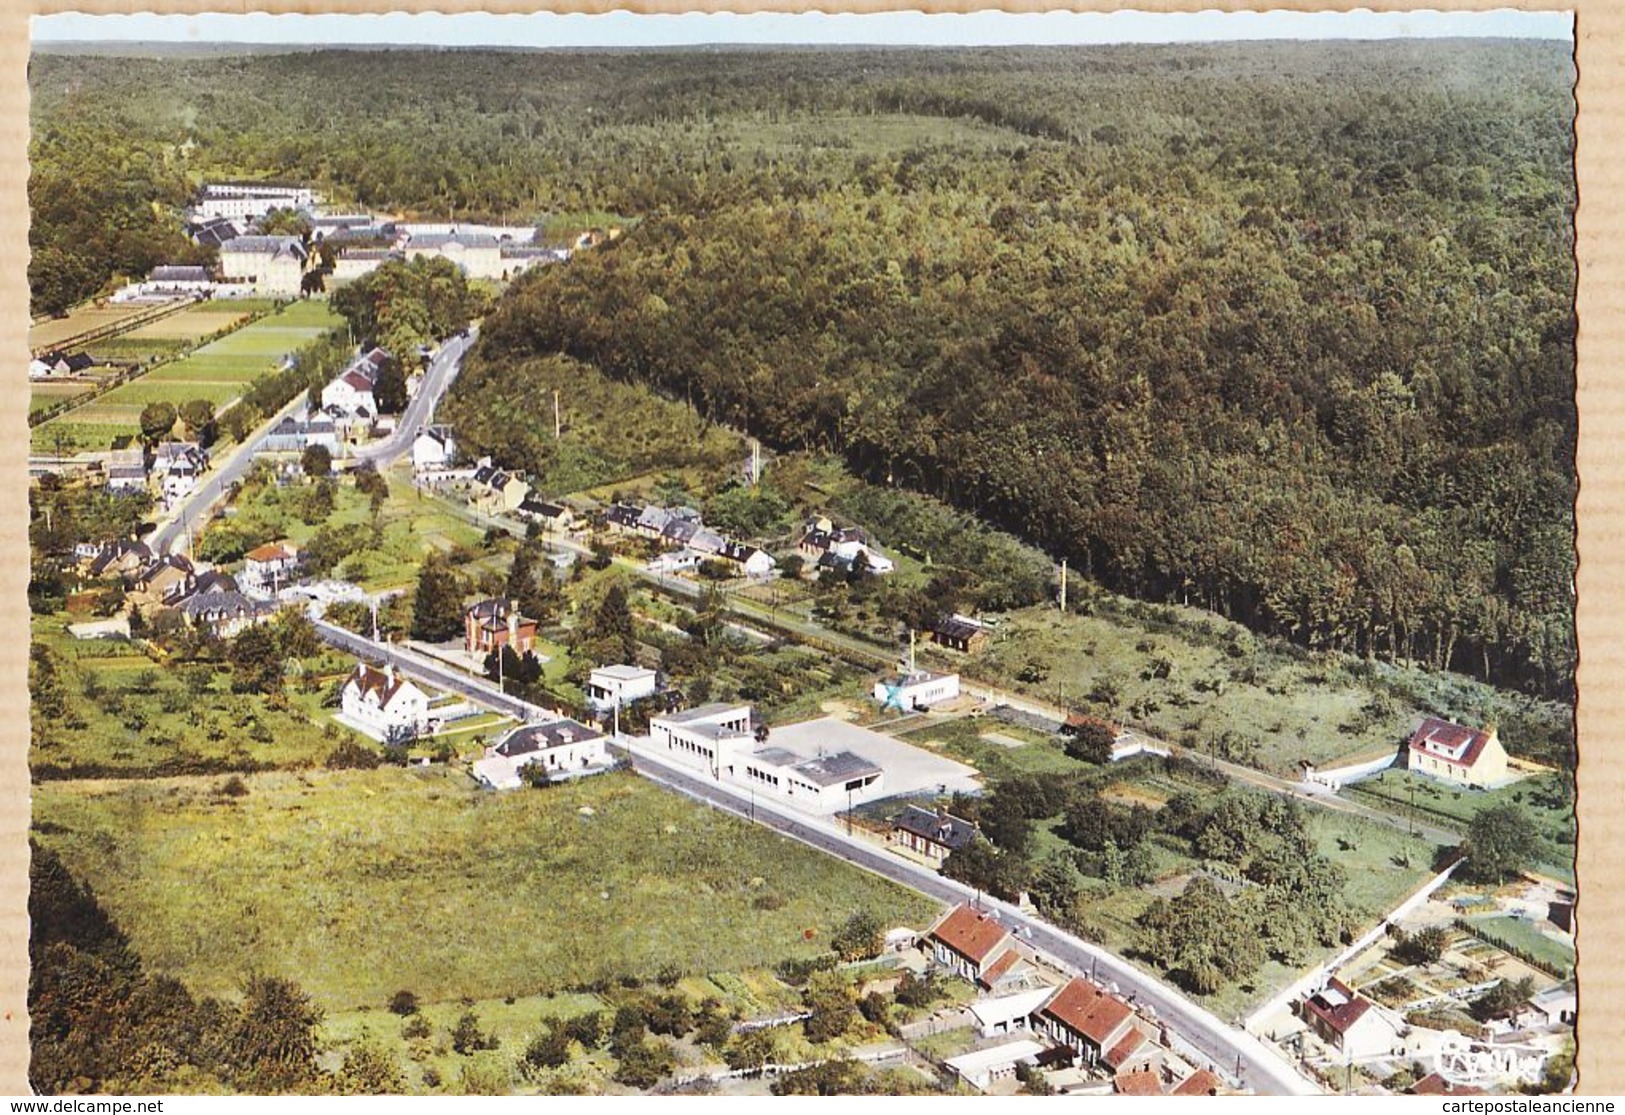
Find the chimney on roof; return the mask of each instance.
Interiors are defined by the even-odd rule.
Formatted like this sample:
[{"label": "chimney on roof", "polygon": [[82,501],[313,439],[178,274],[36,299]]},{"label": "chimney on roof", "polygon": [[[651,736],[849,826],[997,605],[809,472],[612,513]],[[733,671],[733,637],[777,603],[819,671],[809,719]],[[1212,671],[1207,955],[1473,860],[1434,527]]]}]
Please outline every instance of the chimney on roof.
[{"label": "chimney on roof", "polygon": [[384,672],[386,680],[386,684],[391,687],[394,685],[394,669],[392,660],[386,660]]}]

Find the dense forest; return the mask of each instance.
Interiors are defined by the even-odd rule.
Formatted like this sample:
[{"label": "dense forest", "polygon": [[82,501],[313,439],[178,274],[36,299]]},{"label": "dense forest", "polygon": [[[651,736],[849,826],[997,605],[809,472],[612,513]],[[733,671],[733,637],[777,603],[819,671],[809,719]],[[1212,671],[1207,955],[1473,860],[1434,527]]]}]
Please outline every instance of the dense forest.
[{"label": "dense forest", "polygon": [[[568,214],[620,214],[638,221],[622,240],[517,283],[488,321],[453,405],[476,410],[521,361],[558,352],[688,401],[707,419],[748,429],[778,447],[832,449],[864,476],[928,492],[1018,532],[1109,586],[1147,598],[1188,600],[1313,647],[1424,661],[1561,697],[1571,688],[1574,456],[1573,63],[1562,44],[1467,41],[1001,50],[616,53],[316,53],[195,60],[35,57],[35,247],[71,244],[81,227],[163,231],[150,203],[173,197],[175,175],[234,174],[314,180],[344,199],[389,209],[547,221]],[[90,173],[81,205],[60,213],[39,195],[95,155],[119,169],[116,184]],[[34,293],[90,292],[122,263],[99,262],[64,278],[38,254]]]}]

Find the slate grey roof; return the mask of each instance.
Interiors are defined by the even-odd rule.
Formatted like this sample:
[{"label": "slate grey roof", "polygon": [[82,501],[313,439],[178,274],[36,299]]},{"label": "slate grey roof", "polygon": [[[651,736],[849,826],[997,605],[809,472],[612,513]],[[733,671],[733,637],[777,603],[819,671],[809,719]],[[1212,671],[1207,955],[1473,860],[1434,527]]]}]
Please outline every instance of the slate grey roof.
[{"label": "slate grey roof", "polygon": [[438,251],[452,245],[475,249],[497,249],[499,245],[495,237],[484,233],[462,234],[453,232],[448,234],[434,234],[430,233],[413,235],[408,243],[408,248]]},{"label": "slate grey roof", "polygon": [[973,839],[977,832],[977,827],[972,823],[945,813],[939,814],[914,806],[909,806],[891,818],[893,826],[945,846],[952,850],[962,847]]},{"label": "slate grey roof", "polygon": [[565,719],[554,722],[527,725],[514,730],[496,747],[498,753],[509,758],[555,747],[601,738],[603,734],[572,719]]},{"label": "slate grey roof", "polygon": [[230,246],[226,251],[268,255],[274,258],[283,255],[291,255],[302,261],[308,257],[306,251],[298,238],[289,236],[254,235],[236,237],[229,242]]},{"label": "slate grey roof", "polygon": [[878,765],[851,752],[842,752],[797,763],[792,769],[809,781],[821,786],[827,786],[883,773]]},{"label": "slate grey roof", "polygon": [[149,277],[149,282],[206,282],[210,279],[207,270],[200,266],[165,265],[154,268]]}]

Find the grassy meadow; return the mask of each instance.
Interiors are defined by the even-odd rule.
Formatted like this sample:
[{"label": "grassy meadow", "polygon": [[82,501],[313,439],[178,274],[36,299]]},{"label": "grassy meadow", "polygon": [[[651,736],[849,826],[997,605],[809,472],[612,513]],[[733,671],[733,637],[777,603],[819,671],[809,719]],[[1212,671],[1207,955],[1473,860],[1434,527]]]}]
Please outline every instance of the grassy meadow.
[{"label": "grassy meadow", "polygon": [[1535,822],[1542,839],[1536,870],[1573,882],[1576,821],[1569,779],[1560,773],[1539,774],[1493,790],[1473,790],[1447,785],[1439,781],[1400,770],[1390,770],[1349,787],[1344,794],[1361,804],[1464,830],[1481,810],[1504,804],[1514,804]]},{"label": "grassy meadow", "polygon": [[[929,651],[932,661],[1059,705],[1084,708],[1140,725],[1159,737],[1205,752],[1210,740],[1219,740],[1219,755],[1278,774],[1296,776],[1300,758],[1324,767],[1393,752],[1424,714],[1451,714],[1466,722],[1500,721],[1502,740],[1513,754],[1549,758],[1566,754],[1570,712],[1553,702],[1536,701],[1456,675],[1367,663],[1343,656],[1315,655],[1259,639],[1241,626],[1193,608],[1142,604],[1102,593],[1085,599],[1081,610],[1063,615],[1053,607],[1033,607],[1005,615],[988,649],[972,658]],[[1021,679],[1036,666],[1042,681]]]},{"label": "grassy meadow", "polygon": [[248,776],[246,796],[222,796],[216,779],[42,783],[35,790],[35,828],[126,930],[150,970],[174,974],[200,994],[229,994],[253,970],[293,977],[328,1010],[379,1009],[402,987],[428,1002],[535,995],[629,975],[650,978],[671,965],[691,974],[749,970],[824,951],[829,934],[858,909],[872,909],[888,924],[923,924],[935,906],[919,896],[725,814],[701,807],[628,774],[611,774],[534,792],[494,794],[477,790],[465,775],[445,768],[372,770]]}]

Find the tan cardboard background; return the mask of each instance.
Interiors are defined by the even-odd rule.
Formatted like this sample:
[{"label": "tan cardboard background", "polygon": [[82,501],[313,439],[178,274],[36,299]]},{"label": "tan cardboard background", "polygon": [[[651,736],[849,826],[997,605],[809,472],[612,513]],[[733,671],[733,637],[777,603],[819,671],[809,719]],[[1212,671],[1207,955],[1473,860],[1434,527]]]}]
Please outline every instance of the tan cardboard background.
[{"label": "tan cardboard background", "polygon": [[1509,8],[1575,12],[1580,112],[1578,125],[1579,389],[1581,420],[1579,456],[1580,820],[1579,862],[1580,1092],[1593,1095],[1625,1095],[1625,970],[1617,962],[1617,931],[1625,922],[1625,890],[1613,884],[1625,873],[1617,859],[1625,831],[1625,775],[1609,761],[1617,725],[1625,718],[1625,646],[1613,635],[1625,619],[1625,601],[1617,596],[1625,571],[1625,382],[1619,314],[1625,275],[1620,187],[1625,168],[1625,5],[1616,0],[1575,0],[1571,3],[1472,0],[1421,5],[1372,0],[1355,3],[1265,3],[1252,0],[1151,0],[1119,5],[1105,0],[905,3],[871,0],[807,3],[750,0],[636,3],[443,0],[425,3],[354,0],[34,0],[0,0],[0,338],[4,339],[6,389],[0,396],[0,476],[0,553],[0,632],[0,690],[0,1086],[0,1094],[27,1092],[27,832],[28,820],[26,649],[26,452],[27,207],[26,199],[28,15],[32,12],[285,12],[494,11],[850,11],[919,10],[946,12],[1000,8],[1011,11],[1210,10],[1484,10]]}]

